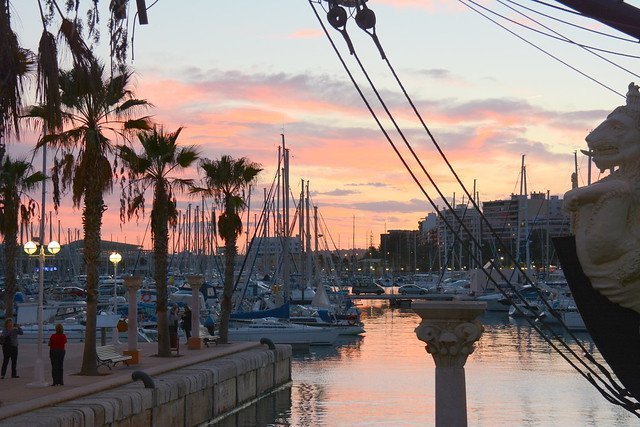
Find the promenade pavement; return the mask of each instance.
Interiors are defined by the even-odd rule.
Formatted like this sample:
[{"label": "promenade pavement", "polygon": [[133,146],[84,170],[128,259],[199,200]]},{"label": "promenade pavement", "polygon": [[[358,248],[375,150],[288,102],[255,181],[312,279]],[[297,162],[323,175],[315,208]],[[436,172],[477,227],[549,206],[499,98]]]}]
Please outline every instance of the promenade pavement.
[{"label": "promenade pavement", "polygon": [[[5,379],[0,379],[0,420],[43,407],[74,399],[132,382],[131,375],[134,371],[141,370],[152,376],[208,360],[243,351],[261,345],[254,342],[231,343],[217,345],[213,344],[208,348],[203,346],[202,350],[188,350],[186,344],[181,343],[179,357],[174,351],[171,358],[157,358],[157,343],[137,343],[140,351],[140,364],[127,366],[121,363],[110,370],[103,366],[99,367],[99,376],[81,376],[79,373],[82,361],[83,343],[67,343],[64,364],[64,386],[50,386],[38,388],[29,387],[28,384],[34,382],[34,367],[37,356],[37,344],[20,344],[17,365],[18,378],[11,378],[9,365]],[[52,384],[51,369],[48,348],[45,343],[44,352],[45,381]],[[120,352],[127,349],[127,344],[123,343],[119,348]]]}]

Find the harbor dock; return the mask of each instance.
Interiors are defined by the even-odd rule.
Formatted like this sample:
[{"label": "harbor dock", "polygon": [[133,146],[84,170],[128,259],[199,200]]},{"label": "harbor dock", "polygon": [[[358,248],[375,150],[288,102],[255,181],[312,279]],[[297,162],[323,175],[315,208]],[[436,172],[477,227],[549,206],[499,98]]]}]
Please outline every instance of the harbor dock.
[{"label": "harbor dock", "polygon": [[[222,417],[243,405],[266,395],[291,381],[291,347],[281,344],[273,348],[252,342],[215,345],[199,350],[188,350],[185,344],[178,355],[174,352],[171,358],[157,358],[157,343],[139,343],[140,364],[130,366],[119,364],[110,369],[101,365],[98,376],[80,376],[83,343],[71,343],[67,345],[64,367],[64,386],[32,388],[27,385],[33,381],[37,344],[20,344],[18,360],[18,378],[11,378],[10,374],[0,381],[0,424],[4,426],[57,426],[146,425],[163,426],[180,425],[191,426]],[[142,371],[153,379],[153,388],[146,388],[142,381],[132,381],[134,371]],[[47,350],[45,363],[45,377],[51,383],[51,370]]]}]

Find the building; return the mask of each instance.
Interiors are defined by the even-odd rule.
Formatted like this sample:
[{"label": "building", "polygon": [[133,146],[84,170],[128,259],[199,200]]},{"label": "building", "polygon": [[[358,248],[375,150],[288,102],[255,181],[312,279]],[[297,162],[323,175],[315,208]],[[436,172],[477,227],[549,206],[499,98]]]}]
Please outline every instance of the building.
[{"label": "building", "polygon": [[490,245],[494,253],[500,252],[501,246],[498,237],[514,257],[524,261],[528,247],[529,251],[533,250],[545,258],[549,258],[549,249],[547,245],[547,238],[568,234],[570,230],[570,217],[562,208],[562,200],[557,196],[550,196],[541,192],[532,192],[530,196],[522,195],[512,195],[509,199],[489,201],[482,203],[483,213],[492,228],[485,227],[482,231],[483,240]]},{"label": "building", "polygon": [[382,261],[385,271],[397,273],[408,273],[414,271],[417,267],[417,246],[420,232],[417,230],[390,230],[386,233],[380,235],[380,250],[382,254]]},{"label": "building", "polygon": [[[250,257],[256,256],[256,265],[262,272],[276,272],[281,266],[279,265],[284,251],[286,238],[277,236],[275,237],[256,237],[252,239]],[[294,263],[300,263],[302,250],[301,240],[299,236],[289,237],[289,252],[291,259]]]},{"label": "building", "polygon": [[470,204],[459,204],[453,208],[441,210],[437,220],[437,234],[439,265],[446,266],[454,270],[458,270],[472,268],[476,268],[478,264],[476,260],[482,260],[481,249],[474,241],[480,241],[482,233],[481,218],[480,213]]}]

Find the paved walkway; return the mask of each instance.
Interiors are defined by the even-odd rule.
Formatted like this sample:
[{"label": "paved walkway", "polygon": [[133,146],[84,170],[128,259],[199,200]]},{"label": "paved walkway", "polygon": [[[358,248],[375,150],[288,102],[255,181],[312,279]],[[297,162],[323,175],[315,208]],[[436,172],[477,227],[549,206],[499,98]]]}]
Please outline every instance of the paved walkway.
[{"label": "paved walkway", "polygon": [[[138,370],[144,371],[152,376],[204,361],[243,351],[261,345],[259,343],[245,342],[217,345],[212,344],[209,348],[205,347],[201,350],[188,350],[185,344],[181,343],[180,356],[176,356],[174,351],[171,358],[157,358],[157,343],[137,343],[140,354],[140,364],[128,366],[119,364],[111,370],[106,367],[99,367],[100,377],[79,376],[84,343],[73,343],[67,344],[64,366],[64,386],[33,388],[26,385],[34,381],[34,368],[37,352],[37,344],[20,344],[18,357],[17,372],[20,378],[10,378],[10,364],[5,379],[0,379],[0,420],[43,407],[95,393],[132,382],[131,373]],[[48,355],[48,348],[45,344],[44,351],[45,380],[51,385],[51,366]],[[126,344],[122,344],[120,350],[127,349]]]}]

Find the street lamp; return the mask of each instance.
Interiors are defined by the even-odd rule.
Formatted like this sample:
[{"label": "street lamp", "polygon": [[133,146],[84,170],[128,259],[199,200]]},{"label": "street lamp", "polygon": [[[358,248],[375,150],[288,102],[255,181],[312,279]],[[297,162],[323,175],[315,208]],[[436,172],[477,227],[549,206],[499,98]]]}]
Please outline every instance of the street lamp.
[{"label": "street lamp", "polygon": [[[117,296],[117,267],[118,263],[122,260],[122,256],[117,252],[113,251],[109,257],[109,261],[114,264],[114,275],[113,279],[114,291],[114,299],[113,303],[114,305],[114,312],[117,316],[118,312]],[[115,345],[119,344],[118,338],[119,333],[117,325],[114,327],[113,338],[113,344]]]},{"label": "street lamp", "polygon": [[37,357],[34,368],[34,381],[26,385],[29,387],[44,387],[49,386],[44,377],[43,352],[43,343],[44,339],[43,322],[43,308],[44,276],[45,256],[55,256],[60,250],[60,246],[58,242],[52,240],[47,246],[47,250],[50,255],[45,254],[44,245],[40,244],[40,249],[37,255],[34,255],[38,249],[38,245],[31,240],[24,245],[24,251],[30,256],[39,257],[39,282],[38,305],[37,317],[38,325]]}]

